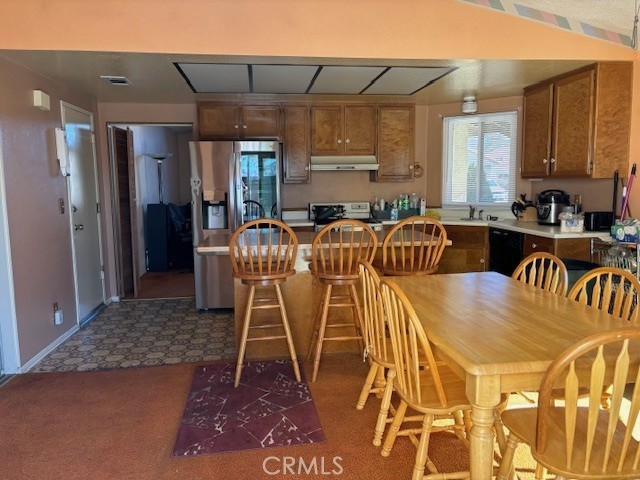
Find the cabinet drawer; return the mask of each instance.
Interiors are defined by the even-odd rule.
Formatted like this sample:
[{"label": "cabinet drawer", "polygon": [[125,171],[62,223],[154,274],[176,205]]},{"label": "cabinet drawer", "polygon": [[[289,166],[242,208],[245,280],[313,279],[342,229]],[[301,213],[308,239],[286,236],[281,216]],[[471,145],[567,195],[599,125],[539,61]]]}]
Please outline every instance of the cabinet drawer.
[{"label": "cabinet drawer", "polygon": [[447,238],[452,241],[453,246],[467,245],[487,247],[488,243],[488,227],[478,226],[447,225],[445,227],[447,234]]},{"label": "cabinet drawer", "polygon": [[533,253],[540,252],[554,253],[554,240],[551,238],[537,236],[525,234],[523,250],[524,257],[525,257]]}]

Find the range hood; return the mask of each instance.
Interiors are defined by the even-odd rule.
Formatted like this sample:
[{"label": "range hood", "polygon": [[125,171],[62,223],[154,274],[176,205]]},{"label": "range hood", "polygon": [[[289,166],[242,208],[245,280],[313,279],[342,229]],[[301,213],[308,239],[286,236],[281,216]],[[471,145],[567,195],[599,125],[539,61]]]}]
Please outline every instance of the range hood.
[{"label": "range hood", "polygon": [[347,171],[370,170],[378,170],[378,164],[375,156],[369,155],[362,156],[311,156],[311,170],[320,171]]}]

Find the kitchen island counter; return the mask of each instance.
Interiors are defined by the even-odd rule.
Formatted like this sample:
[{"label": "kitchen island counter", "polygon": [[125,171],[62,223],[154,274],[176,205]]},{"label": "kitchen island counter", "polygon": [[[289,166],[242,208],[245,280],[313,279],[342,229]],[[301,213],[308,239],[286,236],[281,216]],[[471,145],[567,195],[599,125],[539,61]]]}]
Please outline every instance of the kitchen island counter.
[{"label": "kitchen island counter", "polygon": [[[323,290],[323,285],[310,273],[309,264],[311,256],[311,244],[316,234],[312,232],[300,232],[296,234],[299,243],[295,266],[296,274],[288,278],[281,286],[296,350],[299,357],[305,356],[309,348],[314,324],[315,314],[318,308]],[[289,356],[285,340],[275,340],[270,342],[251,342],[247,344],[246,359],[283,357]],[[233,282],[236,344],[238,344],[241,333],[242,321],[246,308],[248,288],[239,279],[229,278],[214,279],[220,282]],[[229,256],[228,246],[231,236],[228,232],[208,236],[196,249],[197,253],[204,255]],[[359,351],[357,341],[349,342],[329,342],[322,352]],[[330,309],[330,316],[341,324],[351,320],[351,312],[346,309]],[[252,324],[270,323],[265,318],[274,313],[263,310],[254,310]],[[378,256],[381,256],[381,245],[386,232],[380,231],[375,233],[379,241]],[[447,240],[447,245],[451,245],[451,241]],[[230,261],[225,258],[220,261]]]}]

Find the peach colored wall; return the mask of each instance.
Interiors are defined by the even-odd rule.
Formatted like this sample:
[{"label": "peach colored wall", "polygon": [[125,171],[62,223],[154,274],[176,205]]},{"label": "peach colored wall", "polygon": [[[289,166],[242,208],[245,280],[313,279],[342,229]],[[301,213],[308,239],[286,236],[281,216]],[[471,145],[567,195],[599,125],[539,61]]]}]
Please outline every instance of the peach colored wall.
[{"label": "peach colored wall", "polygon": [[[131,124],[142,123],[147,124],[158,123],[171,124],[182,123],[194,125],[194,137],[197,136],[197,110],[195,104],[178,104],[98,103],[98,120],[96,124],[96,130],[101,133],[107,138],[107,124]],[[105,202],[104,214],[102,218],[105,256],[106,282],[107,296],[115,296],[117,291],[115,272],[115,260],[113,234],[113,212],[110,200]],[[108,140],[99,144],[99,169],[102,174],[102,183],[103,191],[111,192]]]},{"label": "peach colored wall", "polygon": [[[74,289],[69,214],[68,207],[65,214],[58,213],[57,204],[58,198],[63,198],[68,205],[66,180],[60,176],[53,140],[53,128],[61,123],[60,101],[63,100],[94,113],[98,106],[90,99],[0,57],[0,132],[4,161],[9,231],[15,291],[15,300],[21,364],[25,363],[77,323]],[[42,111],[32,106],[32,93],[33,89],[41,89],[50,95],[51,111]],[[58,327],[53,324],[53,301],[64,311],[64,323]]]},{"label": "peach colored wall", "polygon": [[[455,116],[462,115],[460,102],[450,104],[428,106],[428,126],[426,136],[427,168],[426,177],[427,204],[431,206],[441,206],[441,200],[442,166],[443,118],[447,116]],[[478,101],[478,114],[514,110],[518,110],[518,120],[519,128],[517,153],[517,165],[520,165],[521,146],[520,142],[522,122],[522,108],[523,100],[521,96],[482,100]],[[521,179],[518,170],[516,188],[516,192],[525,194],[530,197],[531,187],[528,181]]]},{"label": "peach colored wall", "polygon": [[[123,51],[247,55],[433,59],[441,58],[616,59],[636,59],[636,52],[626,47],[579,35],[456,0],[215,0],[191,0],[187,9],[183,0],[155,0],[83,2],[72,0],[4,0],[0,5],[0,48],[47,50]],[[240,28],[251,35],[240,35]],[[188,28],[171,28],[177,25]]]},{"label": "peach colored wall", "polygon": [[[640,61],[634,62],[633,79],[632,109],[631,120],[630,158],[630,166],[634,163],[640,164]],[[630,209],[634,216],[640,218],[640,181],[637,181],[632,189],[632,194],[629,203]],[[628,176],[628,172],[625,172],[624,177]],[[640,170],[638,173],[640,177]]]}]

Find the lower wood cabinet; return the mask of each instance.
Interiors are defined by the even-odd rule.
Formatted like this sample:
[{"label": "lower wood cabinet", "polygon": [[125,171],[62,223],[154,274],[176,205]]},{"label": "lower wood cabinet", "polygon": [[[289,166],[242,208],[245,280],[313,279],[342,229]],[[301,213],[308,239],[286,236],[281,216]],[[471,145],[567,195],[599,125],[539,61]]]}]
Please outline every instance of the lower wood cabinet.
[{"label": "lower wood cabinet", "polygon": [[523,256],[526,257],[532,253],[543,252],[551,253],[560,258],[568,258],[580,260],[590,261],[590,238],[555,238],[543,237],[535,235],[525,234],[523,249]]},{"label": "lower wood cabinet", "polygon": [[445,225],[448,239],[452,241],[452,245],[445,247],[436,273],[440,274],[445,273],[459,273],[479,271],[486,271],[488,267],[488,256],[489,252],[488,233],[488,227],[478,226]]}]

